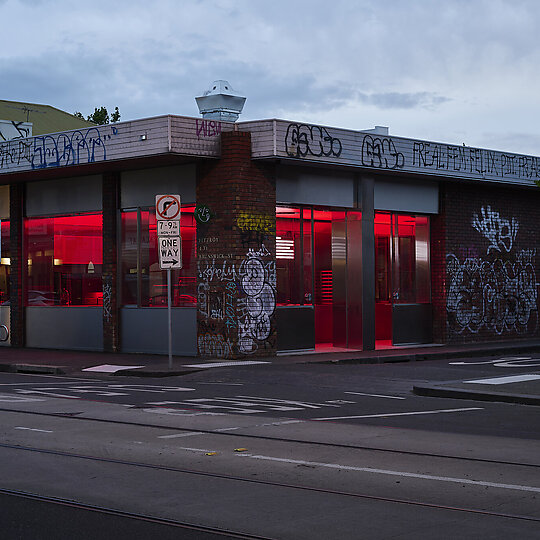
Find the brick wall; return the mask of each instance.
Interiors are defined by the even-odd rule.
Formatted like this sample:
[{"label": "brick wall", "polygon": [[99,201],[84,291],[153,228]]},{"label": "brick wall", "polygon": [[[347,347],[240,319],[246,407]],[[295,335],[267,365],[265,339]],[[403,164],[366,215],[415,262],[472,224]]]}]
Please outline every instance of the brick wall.
[{"label": "brick wall", "polygon": [[23,232],[24,186],[23,182],[10,185],[10,301],[10,324],[11,346],[16,347],[24,347],[25,343],[25,330],[26,329],[24,299],[23,295],[24,273],[27,267],[24,260],[23,237]]},{"label": "brick wall", "polygon": [[275,179],[270,169],[251,161],[251,136],[245,132],[228,132],[221,135],[221,158],[216,164],[206,163],[198,170],[197,193],[197,207],[207,206],[212,215],[207,223],[197,223],[198,299],[197,332],[198,354],[203,357],[234,358],[274,355],[276,351],[275,297],[276,287],[275,252]]},{"label": "brick wall", "polygon": [[[441,214],[433,220],[432,238],[434,258],[432,262],[435,326],[438,339],[454,343],[537,338],[540,334],[538,310],[538,285],[540,281],[540,224],[537,216],[540,199],[540,191],[479,185],[445,184],[441,186]],[[446,261],[436,254],[440,246]]]},{"label": "brick wall", "polygon": [[117,293],[117,220],[119,204],[119,173],[108,173],[103,175],[102,191],[103,225],[103,264],[102,268],[103,298],[103,346],[105,352],[119,352],[119,323]]}]

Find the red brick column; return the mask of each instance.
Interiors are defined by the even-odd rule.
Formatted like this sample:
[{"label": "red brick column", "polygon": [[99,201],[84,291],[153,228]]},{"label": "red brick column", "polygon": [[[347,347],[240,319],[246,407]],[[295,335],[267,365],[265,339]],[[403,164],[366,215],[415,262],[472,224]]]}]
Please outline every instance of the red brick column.
[{"label": "red brick column", "polygon": [[432,308],[433,322],[433,342],[438,343],[446,343],[447,337],[446,287],[446,236],[447,232],[446,217],[446,201],[444,188],[442,185],[440,189],[439,208],[439,214],[432,216],[430,220],[431,226],[430,236],[431,240],[431,245],[430,249],[431,257]]},{"label": "red brick column", "polygon": [[26,328],[24,298],[23,294],[26,266],[24,258],[23,238],[24,226],[23,218],[24,212],[24,184],[19,183],[10,185],[10,263],[10,324],[11,346],[16,347],[25,347]]},{"label": "red brick column", "polygon": [[197,208],[205,206],[210,210],[210,219],[206,222],[199,217],[197,226],[198,302],[197,326],[198,354],[203,357],[234,358],[275,355],[277,346],[275,316],[276,292],[275,237],[275,178],[270,170],[251,161],[251,140],[249,132],[228,132],[221,135],[222,157],[215,165],[207,165],[199,171],[197,186]]},{"label": "red brick column", "polygon": [[103,232],[103,262],[102,271],[103,293],[103,346],[105,352],[118,352],[120,347],[119,343],[119,318],[117,298],[117,223],[119,208],[119,173],[108,173],[103,175],[102,188]]}]

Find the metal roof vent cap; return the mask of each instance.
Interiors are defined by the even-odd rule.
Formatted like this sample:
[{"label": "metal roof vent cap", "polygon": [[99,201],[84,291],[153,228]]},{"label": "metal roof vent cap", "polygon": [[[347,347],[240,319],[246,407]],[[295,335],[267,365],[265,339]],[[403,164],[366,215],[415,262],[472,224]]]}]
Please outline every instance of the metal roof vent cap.
[{"label": "metal roof vent cap", "polygon": [[200,114],[206,119],[235,122],[238,118],[242,111],[246,98],[232,88],[229,82],[225,80],[217,80],[212,83],[209,89],[204,92],[202,96],[195,98]]}]

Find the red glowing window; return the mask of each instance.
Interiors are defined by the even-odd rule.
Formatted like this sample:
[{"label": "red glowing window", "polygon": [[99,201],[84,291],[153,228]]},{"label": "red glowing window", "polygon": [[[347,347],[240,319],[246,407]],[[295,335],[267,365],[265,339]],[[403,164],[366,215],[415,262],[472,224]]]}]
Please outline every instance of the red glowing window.
[{"label": "red glowing window", "polygon": [[102,213],[89,214],[25,219],[25,244],[27,260],[27,305],[42,306],[61,305],[65,306],[76,305],[102,305]]}]

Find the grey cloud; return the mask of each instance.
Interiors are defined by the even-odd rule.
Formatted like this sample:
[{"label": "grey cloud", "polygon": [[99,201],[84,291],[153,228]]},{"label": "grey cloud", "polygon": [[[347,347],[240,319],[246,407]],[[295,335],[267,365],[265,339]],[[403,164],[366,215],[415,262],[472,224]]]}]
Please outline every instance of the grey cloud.
[{"label": "grey cloud", "polygon": [[382,109],[410,109],[419,108],[432,109],[439,105],[450,101],[450,99],[430,92],[402,93],[396,92],[390,92],[386,93],[374,93],[370,94],[362,93],[358,93],[358,99],[366,104],[373,105]]}]

